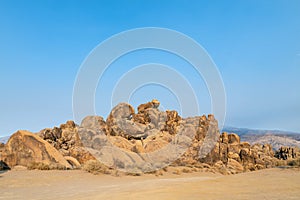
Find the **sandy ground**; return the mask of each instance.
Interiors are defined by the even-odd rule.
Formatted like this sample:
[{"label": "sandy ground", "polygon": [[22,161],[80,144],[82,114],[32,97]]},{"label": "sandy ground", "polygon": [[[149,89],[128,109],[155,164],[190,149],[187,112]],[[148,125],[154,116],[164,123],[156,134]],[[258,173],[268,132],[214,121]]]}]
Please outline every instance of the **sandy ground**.
[{"label": "sandy ground", "polygon": [[153,175],[146,175],[138,177],[132,177],[128,176],[120,177],[115,177],[108,175],[94,175],[81,171],[40,171],[14,170],[3,173],[0,173],[0,199],[16,199],[57,199],[71,200],[80,199],[172,199],[273,199],[300,199],[300,169],[278,169],[278,168],[227,176],[209,173],[193,173],[177,175],[171,174],[167,174],[157,177]]}]

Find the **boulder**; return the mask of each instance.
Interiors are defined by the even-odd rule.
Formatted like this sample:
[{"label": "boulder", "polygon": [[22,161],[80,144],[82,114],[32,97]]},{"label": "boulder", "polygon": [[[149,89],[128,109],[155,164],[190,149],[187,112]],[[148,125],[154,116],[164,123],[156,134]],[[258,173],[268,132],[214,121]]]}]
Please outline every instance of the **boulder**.
[{"label": "boulder", "polygon": [[227,167],[232,174],[239,173],[244,171],[244,168],[241,164],[241,163],[234,159],[228,159]]},{"label": "boulder", "polygon": [[[266,145],[256,144],[251,146],[248,142],[240,142],[240,137],[236,134],[228,134],[224,132],[220,136],[219,140],[212,151],[204,159],[200,159],[201,162],[207,163],[213,166],[215,166],[218,162],[217,166],[220,166],[220,161],[224,164],[230,173],[238,173],[244,171],[251,171],[275,166],[276,162],[274,159],[274,153],[272,149],[271,145],[265,144]],[[281,152],[289,151],[282,148]],[[217,169],[223,170],[223,168],[217,167]],[[225,173],[223,171],[219,173]],[[281,154],[277,154],[278,156]]]},{"label": "boulder", "polygon": [[236,134],[232,133],[228,135],[228,143],[231,144],[240,144],[240,137]]},{"label": "boulder", "polygon": [[138,108],[138,113],[144,113],[147,109],[152,108],[158,108],[160,104],[160,102],[158,100],[154,99],[150,102],[148,102],[144,104],[139,105]]},{"label": "boulder", "polygon": [[[84,164],[86,161],[95,159],[89,151],[87,151],[82,143],[80,136],[78,132],[79,127],[72,121],[68,121],[64,124],[61,124],[60,127],[49,128],[41,130],[37,135],[46,141],[54,147],[64,156],[69,156],[74,158],[80,162],[78,163]],[[83,120],[83,125],[87,127],[91,127],[95,128],[96,127],[106,133],[106,128],[105,123],[102,117],[94,117],[89,116],[87,119]]]},{"label": "boulder", "polygon": [[28,166],[29,163],[43,163],[49,165],[59,165],[66,169],[73,168],[62,155],[54,147],[44,140],[35,134],[27,131],[18,131],[12,135],[6,144],[4,152],[2,154],[2,159],[10,168],[17,165]]},{"label": "boulder", "polygon": [[225,144],[228,144],[229,141],[228,134],[227,132],[223,132],[221,136],[221,142]]}]

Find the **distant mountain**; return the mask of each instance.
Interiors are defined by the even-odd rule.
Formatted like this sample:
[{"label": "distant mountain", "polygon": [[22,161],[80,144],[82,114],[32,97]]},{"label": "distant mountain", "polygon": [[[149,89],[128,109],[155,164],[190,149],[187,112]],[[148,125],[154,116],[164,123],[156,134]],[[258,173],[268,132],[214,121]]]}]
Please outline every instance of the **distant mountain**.
[{"label": "distant mountain", "polygon": [[265,143],[271,144],[273,148],[277,150],[279,148],[282,146],[300,147],[300,133],[291,132],[287,131],[273,130],[261,130],[242,128],[229,127],[225,127],[222,131],[224,132],[235,133],[239,135],[241,139],[241,141],[246,141],[250,143],[251,144],[259,143],[260,144],[267,144]]},{"label": "distant mountain", "polygon": [[0,143],[4,143],[5,144],[8,140],[10,136],[6,136],[4,137],[0,137]]}]

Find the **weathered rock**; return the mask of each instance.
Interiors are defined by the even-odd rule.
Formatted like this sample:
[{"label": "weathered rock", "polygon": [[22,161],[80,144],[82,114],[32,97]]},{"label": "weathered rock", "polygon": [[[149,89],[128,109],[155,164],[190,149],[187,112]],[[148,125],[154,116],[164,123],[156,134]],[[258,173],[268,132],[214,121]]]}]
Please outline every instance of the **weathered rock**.
[{"label": "weathered rock", "polygon": [[228,137],[228,143],[231,144],[239,144],[240,142],[240,138],[237,134],[231,133],[233,134],[229,134]]},{"label": "weathered rock", "polygon": [[271,146],[267,144],[265,145],[256,144],[252,146],[249,143],[245,142],[240,143],[240,139],[238,135],[232,134],[222,133],[218,142],[213,150],[204,159],[200,159],[201,163],[202,162],[208,163],[215,166],[215,163],[219,163],[218,166],[220,165],[220,161],[228,168],[228,172],[233,173],[238,173],[242,171],[251,171],[275,166],[276,162],[274,159],[274,153]]},{"label": "weathered rock", "polygon": [[[273,167],[277,161],[274,155],[271,145],[264,145],[256,144],[251,146],[248,142],[240,142],[240,137],[233,133],[229,134],[224,132],[220,135],[217,121],[213,115],[181,118],[176,111],[169,111],[163,112],[158,109],[160,103],[156,100],[138,106],[138,113],[134,113],[134,108],[126,103],[122,103],[113,108],[106,121],[100,116],[87,116],[78,127],[73,121],[69,121],[57,127],[42,130],[38,134],[42,139],[32,138],[25,134],[17,133],[12,141],[11,150],[0,145],[0,159],[5,158],[4,162],[14,165],[29,162],[57,163],[62,162],[67,165],[79,168],[85,162],[97,159],[110,168],[117,168],[132,173],[139,173],[159,169],[170,164],[174,167],[183,166],[197,166],[211,172],[218,172],[224,174],[231,174]],[[287,147],[282,147],[275,155],[278,159],[294,159],[300,156],[300,151]],[[31,149],[32,144],[36,144],[37,148]],[[50,146],[55,153],[49,153]],[[29,157],[33,155],[38,157]],[[183,171],[191,171],[186,169]]]},{"label": "weathered rock", "polygon": [[227,167],[232,174],[239,173],[244,171],[244,167],[241,164],[241,163],[234,159],[228,159]]},{"label": "weathered rock", "polygon": [[112,110],[109,116],[106,121],[107,125],[110,127],[110,131],[109,135],[114,136],[120,136],[129,139],[133,138],[138,139],[146,137],[145,135],[145,131],[147,127],[144,123],[134,122],[132,119],[135,113],[133,107],[130,105],[125,103],[121,103],[112,109]]},{"label": "weathered rock", "polygon": [[43,163],[49,165],[53,164],[57,164],[67,169],[73,168],[62,155],[52,146],[47,142],[36,135],[27,131],[19,131],[12,135],[5,146],[5,150],[2,154],[2,159],[8,166],[12,167],[17,165],[28,166],[29,163],[38,162]]},{"label": "weathered rock", "polygon": [[102,132],[107,135],[109,131],[109,127],[106,124],[106,123],[102,117],[98,116],[86,116],[82,121],[80,126],[87,129],[103,131]]},{"label": "weathered rock", "polygon": [[130,105],[126,103],[121,103],[119,104],[113,108],[106,122],[110,125],[109,123],[111,119],[131,119],[135,112],[133,107]]},{"label": "weathered rock", "polygon": [[[85,149],[78,133],[78,126],[72,121],[68,121],[64,124],[61,124],[59,128],[55,127],[52,129],[49,128],[41,130],[38,134],[41,138],[45,140],[58,150],[63,156],[69,156],[74,158],[82,164],[89,160],[95,159],[90,152]],[[87,120],[83,121],[83,125],[91,127],[89,126],[97,127],[102,130],[106,133],[106,128],[105,123],[102,117],[96,117],[91,120]]]},{"label": "weathered rock", "polygon": [[175,135],[177,133],[177,129],[181,120],[181,118],[178,114],[177,111],[170,111],[168,110],[166,111],[167,119],[165,123],[165,127],[164,125],[163,131],[166,131],[170,133],[168,134]]},{"label": "weathered rock", "polygon": [[76,167],[74,168],[80,168],[81,166],[81,165],[77,159],[73,157],[69,156],[64,156],[64,157],[68,162],[69,163],[74,167],[72,168]]},{"label": "weathered rock", "polygon": [[0,156],[1,154],[1,153],[4,149],[5,148],[5,144],[4,143],[0,143]]},{"label": "weathered rock", "polygon": [[225,144],[228,144],[229,140],[228,135],[228,133],[224,132],[221,134],[221,142]]},{"label": "weathered rock", "polygon": [[218,156],[207,157],[206,160],[206,155],[211,152],[214,148],[220,136],[217,123],[213,116],[208,117],[204,116],[200,117],[191,117],[181,120],[180,124],[179,133],[187,136],[191,140],[187,140],[189,145],[186,152],[175,162],[180,165],[192,165],[196,163],[201,161],[206,163],[213,164],[219,160],[220,160],[220,156],[216,154]]},{"label": "weathered rock", "polygon": [[[115,137],[110,137],[108,138],[112,145],[113,144],[115,146],[129,151],[133,149],[134,147],[134,143],[131,142],[125,138],[120,136],[113,136]],[[133,140],[134,142],[136,141],[134,140]]]},{"label": "weathered rock", "polygon": [[160,104],[160,102],[158,100],[154,99],[150,102],[148,102],[144,104],[139,105],[138,108],[138,113],[142,113],[146,111],[147,109],[152,108],[158,108]]},{"label": "weathered rock", "polygon": [[293,159],[300,156],[300,152],[298,148],[294,147],[280,147],[275,153],[275,157],[279,159],[285,160],[289,159]]}]

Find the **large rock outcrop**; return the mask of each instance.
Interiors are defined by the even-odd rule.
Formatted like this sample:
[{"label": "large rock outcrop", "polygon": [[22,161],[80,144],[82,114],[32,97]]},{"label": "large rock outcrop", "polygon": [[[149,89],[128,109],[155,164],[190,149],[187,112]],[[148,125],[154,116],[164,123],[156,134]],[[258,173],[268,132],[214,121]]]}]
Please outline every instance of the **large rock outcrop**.
[{"label": "large rock outcrop", "polygon": [[274,158],[274,153],[271,146],[267,144],[263,145],[259,144],[251,145],[247,142],[240,142],[240,139],[238,135],[233,133],[231,135],[225,132],[220,135],[219,140],[216,145],[214,149],[204,158],[200,160],[200,162],[207,163],[218,168],[225,168],[229,170],[223,173],[235,173],[245,171],[251,171],[265,168],[269,168],[275,166],[276,162],[276,158]]},{"label": "large rock outcrop", "polygon": [[[161,111],[158,109],[159,103],[156,99],[138,107],[138,113],[135,113],[131,105],[124,103],[119,104],[113,109],[105,122],[95,123],[97,116],[91,116],[84,119],[79,129],[79,134],[83,143],[91,152],[95,151],[94,155],[99,159],[111,167],[118,166],[125,166],[124,169],[128,170],[125,165],[138,167],[136,170],[145,171],[154,169],[174,163],[178,165],[192,164],[199,161],[199,156],[209,153],[214,146],[219,137],[218,124],[213,115],[182,119],[176,111]],[[201,148],[203,143],[205,143],[205,148]],[[113,158],[107,158],[106,154]]]},{"label": "large rock outcrop", "polygon": [[46,141],[59,151],[63,156],[67,156],[68,158],[73,157],[73,159],[68,159],[73,161],[74,162],[70,161],[75,165],[79,165],[77,163],[83,164],[84,163],[89,160],[91,160],[95,159],[83,146],[78,134],[78,126],[72,121],[68,121],[64,124],[61,124],[60,127],[48,128],[41,130],[37,135],[41,137],[42,139]]},{"label": "large rock outcrop", "polygon": [[11,167],[13,166],[20,165],[27,166],[32,163],[42,163],[48,165],[57,165],[63,168],[67,169],[71,169],[72,167],[68,161],[52,146],[47,142],[36,135],[30,132],[26,131],[18,131],[12,135],[5,146],[5,147],[1,154],[1,160],[9,166]]},{"label": "large rock outcrop", "polygon": [[26,165],[30,162],[39,162],[47,164],[58,164],[64,166],[64,168],[79,167],[88,161],[97,159],[108,167],[133,173],[141,173],[153,171],[169,166],[175,167],[189,167],[227,174],[232,174],[246,171],[250,171],[273,167],[279,159],[295,159],[300,156],[299,151],[293,148],[283,147],[274,154],[271,145],[265,144],[257,144],[251,145],[247,142],[241,142],[239,136],[233,133],[229,134],[225,132],[220,134],[217,121],[213,115],[183,118],[175,111],[163,111],[159,110],[160,101],[154,100],[139,106],[137,114],[132,106],[126,103],[121,103],[114,107],[106,120],[99,116],[87,116],[78,127],[73,121],[68,121],[58,127],[44,129],[35,134],[24,131],[19,131],[13,135],[5,145],[0,144],[0,159],[10,167],[17,165]]}]

